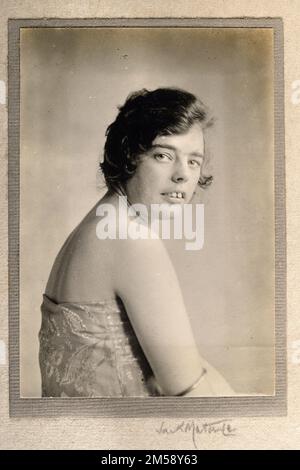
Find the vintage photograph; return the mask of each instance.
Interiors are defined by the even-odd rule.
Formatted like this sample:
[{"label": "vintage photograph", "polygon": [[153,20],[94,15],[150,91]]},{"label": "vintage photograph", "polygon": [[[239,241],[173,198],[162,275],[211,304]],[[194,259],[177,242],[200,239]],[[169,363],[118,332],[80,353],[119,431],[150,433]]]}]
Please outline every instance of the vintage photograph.
[{"label": "vintage photograph", "polygon": [[274,131],[274,33],[272,28],[230,27],[43,27],[20,28],[20,197],[19,282],[20,398],[181,397],[269,397],[275,395],[275,240]]}]

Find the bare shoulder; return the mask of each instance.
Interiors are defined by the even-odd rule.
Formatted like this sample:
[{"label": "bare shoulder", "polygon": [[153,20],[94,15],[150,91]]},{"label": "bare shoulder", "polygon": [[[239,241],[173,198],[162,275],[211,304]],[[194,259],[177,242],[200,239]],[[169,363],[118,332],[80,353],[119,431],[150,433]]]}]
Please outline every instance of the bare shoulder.
[{"label": "bare shoulder", "polygon": [[141,304],[139,311],[145,310],[144,305],[148,302],[149,306],[158,300],[160,305],[164,302],[165,296],[167,304],[170,292],[176,292],[175,298],[181,303],[181,298],[180,289],[176,273],[167,251],[161,239],[157,238],[151,238],[151,232],[147,232],[148,236],[144,238],[118,240],[115,249],[115,263],[113,267],[113,282],[117,293],[121,298],[129,300],[129,297],[135,304],[140,298]]},{"label": "bare shoulder", "polygon": [[92,224],[94,224],[93,231],[98,241],[106,241],[112,253],[116,253],[117,256],[128,261],[150,252],[153,254],[165,251],[162,243],[157,234],[152,231],[147,224],[137,217],[135,213],[130,211],[125,199],[115,194],[103,200],[97,206],[92,219]]},{"label": "bare shoulder", "polygon": [[122,259],[127,265],[140,265],[145,266],[148,262],[152,267],[154,263],[158,264],[171,263],[166,249],[162,240],[158,237],[156,233],[150,230],[147,226],[136,221],[130,221],[128,227],[126,239],[118,239],[115,247],[116,253],[121,263]]}]

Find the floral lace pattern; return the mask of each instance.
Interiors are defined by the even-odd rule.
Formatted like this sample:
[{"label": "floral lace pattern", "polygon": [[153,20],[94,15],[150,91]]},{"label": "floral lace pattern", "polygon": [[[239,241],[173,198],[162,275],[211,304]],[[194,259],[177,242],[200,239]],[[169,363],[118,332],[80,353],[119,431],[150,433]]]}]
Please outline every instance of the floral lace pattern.
[{"label": "floral lace pattern", "polygon": [[42,318],[42,323],[39,335],[40,346],[39,359],[42,378],[42,397],[114,397],[137,396],[155,396],[159,394],[153,387],[153,374],[150,366],[140,346],[122,303],[119,299],[95,303],[55,303],[45,295],[41,306]]}]

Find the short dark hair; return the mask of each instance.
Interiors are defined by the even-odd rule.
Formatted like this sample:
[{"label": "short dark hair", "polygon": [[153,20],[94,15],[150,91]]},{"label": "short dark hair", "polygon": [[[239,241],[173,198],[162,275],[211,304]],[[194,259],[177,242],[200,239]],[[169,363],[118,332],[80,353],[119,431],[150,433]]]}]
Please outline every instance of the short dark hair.
[{"label": "short dark hair", "polygon": [[[159,88],[151,92],[145,89],[129,94],[123,106],[118,106],[119,112],[114,122],[109,125],[106,131],[106,140],[104,148],[104,160],[100,165],[107,187],[117,191],[129,179],[134,175],[138,162],[138,156],[151,148],[152,143],[157,136],[185,133],[194,123],[199,122],[203,129],[211,125],[212,121],[207,108],[198,97],[188,92],[177,88]],[[198,182],[201,187],[207,187],[212,181],[212,176],[201,175]]]}]

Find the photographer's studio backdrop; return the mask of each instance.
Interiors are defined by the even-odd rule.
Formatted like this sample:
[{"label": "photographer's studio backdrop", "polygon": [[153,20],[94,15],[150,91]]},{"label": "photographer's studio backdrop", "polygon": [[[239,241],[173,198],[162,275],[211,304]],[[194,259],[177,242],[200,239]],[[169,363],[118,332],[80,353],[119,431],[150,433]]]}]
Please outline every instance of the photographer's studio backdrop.
[{"label": "photographer's studio backdrop", "polygon": [[214,181],[210,189],[199,191],[196,201],[205,203],[205,242],[201,251],[186,251],[181,241],[165,243],[175,266],[201,354],[221,371],[237,392],[248,394],[274,394],[274,233],[273,104],[273,51],[272,30],[251,28],[29,28],[21,31],[21,131],[20,164],[21,181],[20,208],[20,335],[21,397],[37,397],[41,395],[38,359],[38,333],[41,322],[40,307],[45,286],[56,255],[68,235],[106,190],[97,170],[103,149],[106,128],[115,118],[118,105],[123,104],[128,94],[142,88],[153,89],[163,86],[177,86],[198,95],[211,109],[216,119],[215,126],[208,130],[206,143],[210,157],[207,171],[213,173]]}]

